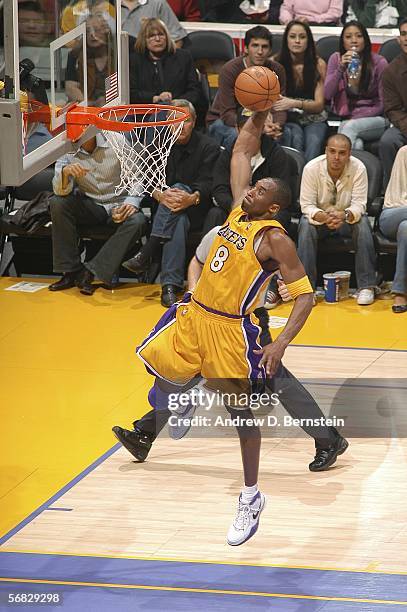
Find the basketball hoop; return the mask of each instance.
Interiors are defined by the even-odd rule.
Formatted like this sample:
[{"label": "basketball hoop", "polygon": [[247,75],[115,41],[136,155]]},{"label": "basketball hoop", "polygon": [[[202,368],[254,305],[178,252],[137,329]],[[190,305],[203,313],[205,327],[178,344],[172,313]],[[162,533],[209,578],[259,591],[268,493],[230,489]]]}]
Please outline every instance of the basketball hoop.
[{"label": "basketball hoop", "polygon": [[78,140],[88,125],[94,125],[102,130],[107,140],[112,147],[120,163],[121,169],[120,184],[116,186],[116,194],[126,191],[130,195],[140,196],[145,193],[152,194],[154,190],[162,191],[167,188],[165,174],[165,170],[169,153],[181,130],[184,123],[189,117],[188,110],[180,107],[160,105],[130,105],[101,108],[76,106],[67,112],[67,136],[72,140]]}]

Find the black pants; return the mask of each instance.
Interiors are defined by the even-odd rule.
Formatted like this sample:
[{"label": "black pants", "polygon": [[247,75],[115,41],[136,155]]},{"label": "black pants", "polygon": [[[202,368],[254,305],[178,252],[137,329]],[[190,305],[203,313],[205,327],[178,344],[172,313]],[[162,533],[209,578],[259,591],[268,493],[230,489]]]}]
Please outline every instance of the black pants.
[{"label": "black pants", "polygon": [[107,240],[94,258],[86,264],[88,269],[100,280],[109,283],[119,267],[129,249],[144,235],[146,227],[146,220],[142,212],[136,212],[121,224],[114,224],[110,216],[103,207],[85,196],[70,194],[66,196],[54,196],[50,202],[50,209],[52,222],[53,265],[55,273],[73,272],[81,268],[81,263],[78,245],[78,225],[88,225],[111,226],[116,228],[115,233]]},{"label": "black pants", "polygon": [[[278,392],[280,401],[290,416],[299,419],[311,419],[315,422],[325,416],[312,396],[291,372],[282,363],[281,362],[278,370],[274,376],[266,381],[267,392],[273,393]],[[134,422],[134,426],[146,433],[154,440],[166,424],[172,413],[167,408],[158,410],[151,410],[140,419]],[[334,427],[320,426],[305,426],[301,428],[309,435],[315,439],[315,448],[326,448],[334,443],[338,435],[337,431]],[[264,308],[260,308],[255,311],[260,323],[261,329],[260,343],[264,346],[272,341],[270,335],[268,327],[268,313]],[[236,411],[228,408],[228,412],[234,416],[238,415],[242,418],[251,415],[250,411]],[[193,387],[200,379],[193,380],[183,391]]]}]

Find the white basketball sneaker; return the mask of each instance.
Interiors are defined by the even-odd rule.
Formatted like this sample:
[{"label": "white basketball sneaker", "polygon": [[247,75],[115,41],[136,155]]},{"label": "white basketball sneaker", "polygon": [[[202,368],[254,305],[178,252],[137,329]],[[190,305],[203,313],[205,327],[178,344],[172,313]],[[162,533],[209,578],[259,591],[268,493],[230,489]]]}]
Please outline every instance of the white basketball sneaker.
[{"label": "white basketball sneaker", "polygon": [[264,494],[258,491],[250,503],[244,503],[242,500],[242,495],[239,496],[238,509],[236,517],[233,522],[228,531],[227,538],[228,545],[236,546],[245,542],[255,534],[259,525],[260,515],[266,504],[266,498]]}]

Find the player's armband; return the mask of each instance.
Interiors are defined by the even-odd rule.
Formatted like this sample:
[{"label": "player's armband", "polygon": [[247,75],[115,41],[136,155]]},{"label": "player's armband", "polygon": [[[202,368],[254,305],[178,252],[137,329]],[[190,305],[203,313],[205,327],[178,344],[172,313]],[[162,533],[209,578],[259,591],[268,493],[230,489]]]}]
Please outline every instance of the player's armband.
[{"label": "player's armband", "polygon": [[287,283],[286,286],[292,298],[296,299],[299,295],[309,293],[313,293],[313,290],[308,278],[308,276],[305,276],[291,283]]}]

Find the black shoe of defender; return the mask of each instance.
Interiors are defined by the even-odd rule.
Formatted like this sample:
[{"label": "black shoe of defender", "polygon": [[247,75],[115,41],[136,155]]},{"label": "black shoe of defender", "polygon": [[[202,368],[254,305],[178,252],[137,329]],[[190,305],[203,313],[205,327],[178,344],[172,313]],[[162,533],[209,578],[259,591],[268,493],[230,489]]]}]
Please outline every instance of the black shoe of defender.
[{"label": "black shoe of defender", "polygon": [[124,429],[119,426],[114,426],[112,429],[113,433],[120,442],[133,456],[138,462],[144,462],[147,457],[152,445],[152,442],[149,436],[140,430],[136,430],[132,431]]},{"label": "black shoe of defender", "polygon": [[338,436],[337,440],[333,445],[326,449],[317,449],[315,456],[314,461],[309,464],[309,470],[313,472],[322,471],[326,470],[330,467],[335,463],[338,456],[344,453],[347,449],[349,445],[348,441],[344,438],[342,436]]}]

